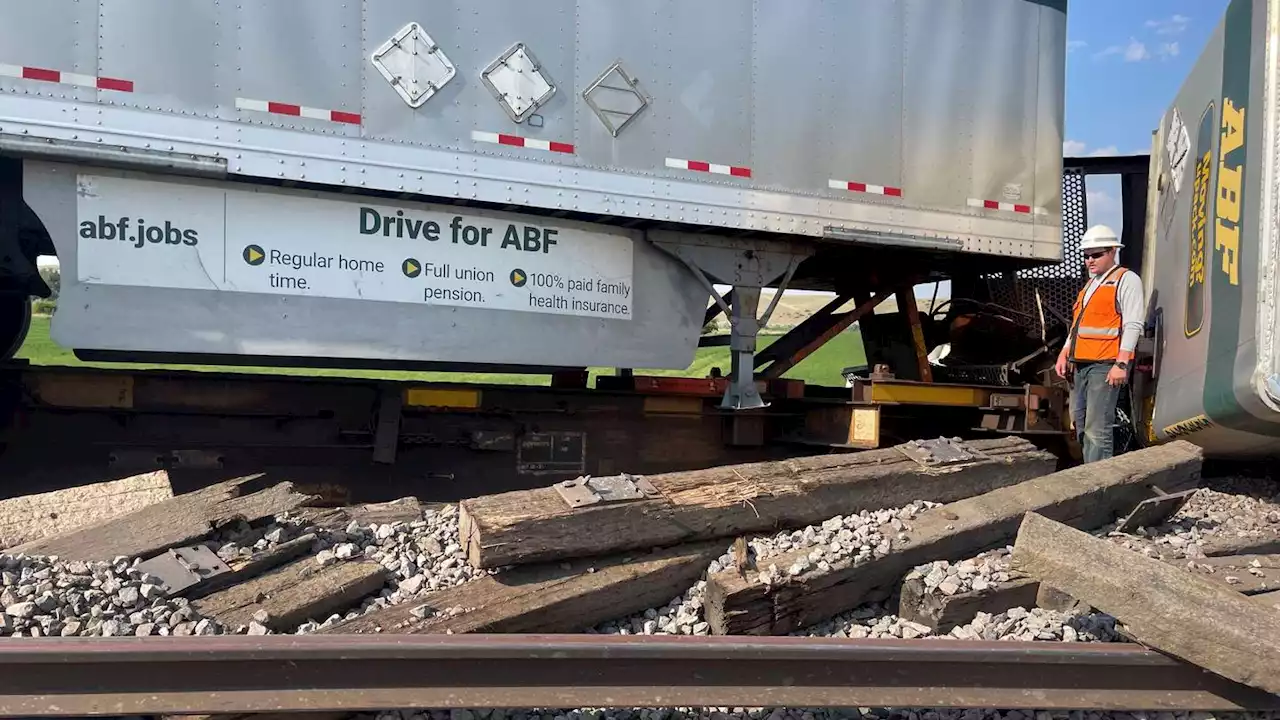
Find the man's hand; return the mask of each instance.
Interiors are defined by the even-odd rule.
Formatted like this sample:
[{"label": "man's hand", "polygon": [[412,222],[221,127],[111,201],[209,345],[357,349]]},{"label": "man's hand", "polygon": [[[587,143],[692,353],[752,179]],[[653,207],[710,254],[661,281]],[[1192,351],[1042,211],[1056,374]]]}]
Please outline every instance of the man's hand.
[{"label": "man's hand", "polygon": [[1058,356],[1055,366],[1056,373],[1061,377],[1065,379],[1067,374],[1067,366],[1068,362],[1066,353],[1064,352]]},{"label": "man's hand", "polygon": [[1109,385],[1114,386],[1123,385],[1127,378],[1127,371],[1117,366],[1113,366],[1109,371],[1106,378]]}]

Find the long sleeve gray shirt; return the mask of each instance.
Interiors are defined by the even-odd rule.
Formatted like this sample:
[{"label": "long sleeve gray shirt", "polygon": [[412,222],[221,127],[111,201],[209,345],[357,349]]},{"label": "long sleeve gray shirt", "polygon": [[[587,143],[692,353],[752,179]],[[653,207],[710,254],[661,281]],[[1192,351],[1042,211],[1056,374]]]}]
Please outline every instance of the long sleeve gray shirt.
[{"label": "long sleeve gray shirt", "polygon": [[[1136,272],[1128,271],[1121,278],[1117,286],[1117,298],[1120,306],[1123,325],[1120,346],[1121,350],[1127,352],[1133,351],[1142,332],[1145,320],[1145,297],[1141,279]],[[1085,291],[1084,302],[1087,304],[1093,293],[1099,285],[1101,280],[1107,273],[1097,276],[1093,276]]]}]

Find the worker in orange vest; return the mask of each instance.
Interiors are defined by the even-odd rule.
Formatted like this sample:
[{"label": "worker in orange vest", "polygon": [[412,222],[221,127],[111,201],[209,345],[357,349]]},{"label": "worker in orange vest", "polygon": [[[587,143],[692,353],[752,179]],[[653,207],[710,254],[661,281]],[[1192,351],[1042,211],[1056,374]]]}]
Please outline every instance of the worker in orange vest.
[{"label": "worker in orange vest", "polygon": [[1081,248],[1090,278],[1075,300],[1072,324],[1067,340],[1057,359],[1055,371],[1073,384],[1071,401],[1073,425],[1086,463],[1112,457],[1116,407],[1122,387],[1126,384],[1134,351],[1143,328],[1145,303],[1142,283],[1138,274],[1117,264],[1122,244],[1113,230],[1105,225],[1094,225],[1082,237]]}]

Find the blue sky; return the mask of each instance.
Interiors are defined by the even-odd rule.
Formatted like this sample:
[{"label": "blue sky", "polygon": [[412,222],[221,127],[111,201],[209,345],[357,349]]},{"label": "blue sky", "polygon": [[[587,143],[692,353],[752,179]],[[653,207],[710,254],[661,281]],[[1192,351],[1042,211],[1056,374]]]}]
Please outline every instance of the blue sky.
[{"label": "blue sky", "polygon": [[[1064,156],[1149,153],[1152,133],[1224,12],[1229,0],[1069,0]],[[1104,222],[1118,227],[1120,220],[1119,183],[1111,178],[1094,178],[1089,181],[1090,223]]]}]

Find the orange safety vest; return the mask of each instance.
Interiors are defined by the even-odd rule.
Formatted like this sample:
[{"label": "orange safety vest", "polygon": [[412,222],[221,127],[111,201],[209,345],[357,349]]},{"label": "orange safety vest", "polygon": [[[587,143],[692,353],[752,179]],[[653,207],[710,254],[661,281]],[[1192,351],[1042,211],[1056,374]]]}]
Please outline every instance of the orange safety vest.
[{"label": "orange safety vest", "polygon": [[1074,304],[1071,339],[1073,344],[1071,358],[1076,361],[1086,362],[1115,360],[1118,356],[1123,322],[1118,296],[1118,284],[1126,269],[1118,265],[1106,274],[1085,305],[1084,298],[1089,282],[1081,289]]}]

